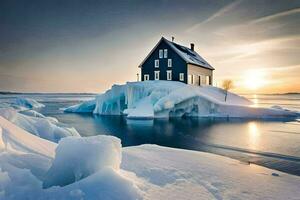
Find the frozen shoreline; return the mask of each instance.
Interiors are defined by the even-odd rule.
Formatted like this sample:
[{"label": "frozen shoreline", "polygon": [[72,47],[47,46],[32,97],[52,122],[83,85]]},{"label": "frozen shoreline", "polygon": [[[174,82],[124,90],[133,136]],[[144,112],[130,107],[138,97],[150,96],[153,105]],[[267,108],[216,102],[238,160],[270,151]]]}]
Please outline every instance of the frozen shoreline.
[{"label": "frozen shoreline", "polygon": [[[300,177],[259,166],[245,163],[225,157],[209,153],[163,147],[155,145],[144,145],[121,148],[119,139],[109,136],[98,136],[81,138],[77,136],[73,136],[61,139],[58,144],[42,139],[23,130],[0,116],[1,143],[0,166],[0,189],[3,199],[34,199],[38,198],[49,199],[53,198],[60,199],[100,198],[113,199],[172,199],[176,198],[185,199],[297,199],[300,194],[298,188],[300,184]],[[43,189],[42,185],[48,180],[48,189]],[[97,189],[100,185],[102,190]],[[61,185],[60,188],[54,185]],[[55,150],[60,147],[59,151]]]}]

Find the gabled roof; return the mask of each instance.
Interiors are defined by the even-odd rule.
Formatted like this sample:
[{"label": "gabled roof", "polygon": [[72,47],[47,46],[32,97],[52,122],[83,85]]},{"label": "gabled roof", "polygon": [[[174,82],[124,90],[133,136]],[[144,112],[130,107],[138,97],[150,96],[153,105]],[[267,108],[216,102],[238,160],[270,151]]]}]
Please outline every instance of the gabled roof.
[{"label": "gabled roof", "polygon": [[195,65],[209,69],[214,70],[214,68],[206,61],[195,51],[193,51],[189,48],[178,44],[170,41],[162,37],[159,41],[147,56],[139,66],[140,68],[148,58],[156,48],[162,41],[165,41],[181,58],[186,61],[186,63],[192,64]]}]

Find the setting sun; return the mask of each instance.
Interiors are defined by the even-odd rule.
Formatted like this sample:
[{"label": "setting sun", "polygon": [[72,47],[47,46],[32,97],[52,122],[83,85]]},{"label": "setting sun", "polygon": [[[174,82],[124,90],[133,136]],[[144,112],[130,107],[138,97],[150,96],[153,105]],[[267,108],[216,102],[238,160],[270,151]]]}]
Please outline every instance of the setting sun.
[{"label": "setting sun", "polygon": [[244,78],[244,83],[245,87],[249,89],[254,90],[258,89],[266,85],[266,73],[260,70],[250,70],[246,72]]}]

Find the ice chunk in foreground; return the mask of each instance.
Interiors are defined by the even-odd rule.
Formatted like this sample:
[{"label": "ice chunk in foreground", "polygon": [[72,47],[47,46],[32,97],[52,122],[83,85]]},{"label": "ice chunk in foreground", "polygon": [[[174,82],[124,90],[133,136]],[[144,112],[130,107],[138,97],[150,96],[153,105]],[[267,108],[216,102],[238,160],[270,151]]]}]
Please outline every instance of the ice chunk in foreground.
[{"label": "ice chunk in foreground", "polygon": [[36,136],[31,134],[19,127],[13,124],[4,118],[0,116],[0,132],[1,138],[0,142],[1,146],[1,151],[11,151],[15,152],[32,153],[42,155],[46,157],[54,158],[55,152],[56,144],[44,139],[37,137]]},{"label": "ice chunk in foreground", "polygon": [[29,98],[23,98],[19,97],[18,99],[17,97],[13,103],[20,106],[31,109],[34,108],[40,108],[45,106],[45,105],[40,103],[33,99]]},{"label": "ice chunk in foreground", "polygon": [[43,185],[47,188],[48,187],[55,185],[63,186],[72,183],[88,176],[99,171],[109,168],[118,171],[120,166],[121,158],[121,143],[119,139],[115,137],[109,136],[94,136],[85,138],[79,137],[69,137],[61,139],[58,146],[56,150],[56,154],[55,159],[52,165],[47,174]]},{"label": "ice chunk in foreground", "polygon": [[[79,136],[79,133],[75,130],[77,129],[67,127],[64,125],[60,123],[56,122],[56,120],[52,118],[44,117],[38,114],[35,114],[39,116],[37,117],[24,115],[11,108],[0,108],[0,115],[13,123],[29,132],[38,136],[45,139],[52,141],[57,142],[62,138],[68,136]],[[33,115],[31,112],[28,114]]]},{"label": "ice chunk in foreground", "polygon": [[[65,151],[61,154],[60,152],[56,162],[61,159],[63,167],[56,165],[57,174],[64,170],[67,164],[77,162],[75,172],[86,175],[87,177],[63,187],[52,187],[44,190],[42,186],[44,177],[55,155],[55,148],[57,148],[57,144],[40,138],[16,126],[4,118],[0,116],[0,152],[0,199],[10,200],[37,199],[61,200],[70,199],[109,199],[113,200],[134,199],[141,199],[141,195],[139,190],[132,181],[119,171],[121,149],[119,140],[112,137],[98,137],[92,138],[79,142],[79,138],[69,139],[66,143],[71,146],[72,150],[65,152],[66,147],[63,142],[63,147],[58,149]],[[83,163],[78,163],[80,159]],[[54,169],[52,164],[51,170]]]},{"label": "ice chunk in foreground", "polygon": [[157,118],[180,117],[230,117],[253,118],[295,117],[300,115],[299,113],[277,108],[261,108],[252,106],[252,102],[245,98],[232,93],[228,91],[227,102],[224,101],[225,91],[219,88],[208,86],[195,86],[173,81],[145,81],[141,82],[129,82],[124,85],[115,85],[103,94],[98,95],[95,100],[95,108],[93,101],[84,103],[67,108],[65,111],[72,112],[90,112],[94,106],[93,113],[103,115],[125,115],[129,118]]}]

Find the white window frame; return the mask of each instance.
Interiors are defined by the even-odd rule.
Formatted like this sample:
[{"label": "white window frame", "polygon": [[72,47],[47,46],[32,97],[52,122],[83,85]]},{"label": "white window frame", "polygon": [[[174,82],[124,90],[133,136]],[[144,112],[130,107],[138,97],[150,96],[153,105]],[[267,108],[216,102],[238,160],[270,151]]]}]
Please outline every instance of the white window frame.
[{"label": "white window frame", "polygon": [[154,71],[154,80],[159,80],[160,76],[160,71]]},{"label": "white window frame", "polygon": [[168,67],[172,67],[172,59],[168,59]]},{"label": "white window frame", "polygon": [[167,58],[168,56],[168,49],[164,49],[164,58]]},{"label": "white window frame", "polygon": [[184,81],[184,73],[179,73],[179,79],[180,81]]},{"label": "white window frame", "polygon": [[159,60],[157,58],[154,63],[155,68],[159,68]]},{"label": "white window frame", "polygon": [[188,84],[193,84],[193,75],[192,74],[188,74]]},{"label": "white window frame", "polygon": [[172,70],[167,70],[167,80],[172,80]]},{"label": "white window frame", "polygon": [[148,81],[149,79],[149,74],[144,74],[144,81]]},{"label": "white window frame", "polygon": [[163,58],[163,49],[160,49],[159,52],[159,58]]}]

